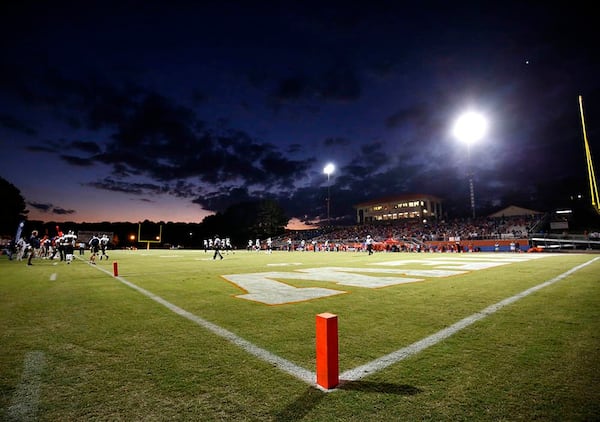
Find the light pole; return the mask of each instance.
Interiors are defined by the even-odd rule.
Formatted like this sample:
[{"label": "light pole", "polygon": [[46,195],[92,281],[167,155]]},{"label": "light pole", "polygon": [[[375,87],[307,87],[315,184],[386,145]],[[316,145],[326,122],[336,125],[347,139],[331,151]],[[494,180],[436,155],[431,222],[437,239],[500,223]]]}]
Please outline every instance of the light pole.
[{"label": "light pole", "polygon": [[467,172],[469,180],[470,200],[471,209],[473,219],[476,215],[475,208],[475,198],[473,178],[473,174],[470,161],[470,148],[472,144],[480,140],[485,134],[487,130],[487,121],[481,114],[474,112],[467,112],[460,116],[455,123],[453,133],[456,138],[467,145]]},{"label": "light pole", "polygon": [[330,216],[330,176],[333,172],[335,170],[335,166],[331,163],[328,163],[324,168],[324,172],[327,176],[328,193],[327,202],[327,220],[329,224]]}]

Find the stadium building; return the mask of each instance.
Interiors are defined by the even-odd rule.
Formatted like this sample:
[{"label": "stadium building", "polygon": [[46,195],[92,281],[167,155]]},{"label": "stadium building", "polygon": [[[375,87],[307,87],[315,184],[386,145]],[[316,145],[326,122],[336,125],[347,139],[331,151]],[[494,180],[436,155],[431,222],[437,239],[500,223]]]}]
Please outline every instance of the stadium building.
[{"label": "stadium building", "polygon": [[408,219],[436,219],[442,217],[442,199],[431,195],[423,194],[405,194],[382,198],[361,203],[353,206],[356,210],[356,218],[358,224],[386,221]]}]

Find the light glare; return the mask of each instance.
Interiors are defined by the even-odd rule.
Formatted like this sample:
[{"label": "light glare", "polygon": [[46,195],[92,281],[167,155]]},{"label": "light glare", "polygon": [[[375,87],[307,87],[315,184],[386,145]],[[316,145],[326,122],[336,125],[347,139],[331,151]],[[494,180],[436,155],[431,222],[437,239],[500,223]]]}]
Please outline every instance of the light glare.
[{"label": "light glare", "polygon": [[471,144],[477,141],[483,137],[487,130],[487,121],[481,114],[474,112],[468,112],[459,117],[454,126],[453,133],[456,138],[465,143]]},{"label": "light glare", "polygon": [[335,168],[335,167],[332,163],[328,163],[324,168],[324,173],[328,175],[328,176],[334,172]]}]

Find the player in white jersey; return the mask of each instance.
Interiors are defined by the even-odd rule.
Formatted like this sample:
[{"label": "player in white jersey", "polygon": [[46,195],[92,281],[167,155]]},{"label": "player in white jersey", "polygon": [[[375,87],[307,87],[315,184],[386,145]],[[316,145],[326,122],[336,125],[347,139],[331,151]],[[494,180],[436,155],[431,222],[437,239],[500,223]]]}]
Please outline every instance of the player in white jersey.
[{"label": "player in white jersey", "polygon": [[64,234],[61,241],[65,256],[65,260],[67,264],[71,263],[73,259],[73,255],[76,241],[77,237],[72,230],[65,234]]},{"label": "player in white jersey", "polygon": [[272,252],[272,241],[271,237],[268,237],[266,242],[267,244],[267,249],[266,253],[269,254],[273,253]]},{"label": "player in white jersey", "polygon": [[222,243],[221,240],[218,235],[216,236],[215,237],[213,242],[214,254],[213,259],[214,261],[218,255],[222,261],[223,257],[220,252],[221,244]]},{"label": "player in white jersey", "polygon": [[366,240],[366,246],[368,253],[368,255],[372,255],[373,253],[373,240],[371,236],[369,235],[367,235]]},{"label": "player in white jersey", "polygon": [[100,260],[104,259],[102,258],[104,257],[108,261],[109,257],[106,253],[107,248],[109,241],[109,237],[105,234],[104,233],[100,239],[100,252],[101,250]]}]

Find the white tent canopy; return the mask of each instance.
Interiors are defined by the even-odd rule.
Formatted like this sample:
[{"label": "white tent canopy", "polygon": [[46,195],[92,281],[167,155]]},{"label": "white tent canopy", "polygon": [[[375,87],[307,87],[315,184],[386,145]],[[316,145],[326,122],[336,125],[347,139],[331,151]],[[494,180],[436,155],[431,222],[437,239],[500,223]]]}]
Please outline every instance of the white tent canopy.
[{"label": "white tent canopy", "polygon": [[513,205],[509,206],[489,215],[488,217],[493,218],[509,217],[518,216],[529,216],[543,214],[542,212],[520,207]]}]

